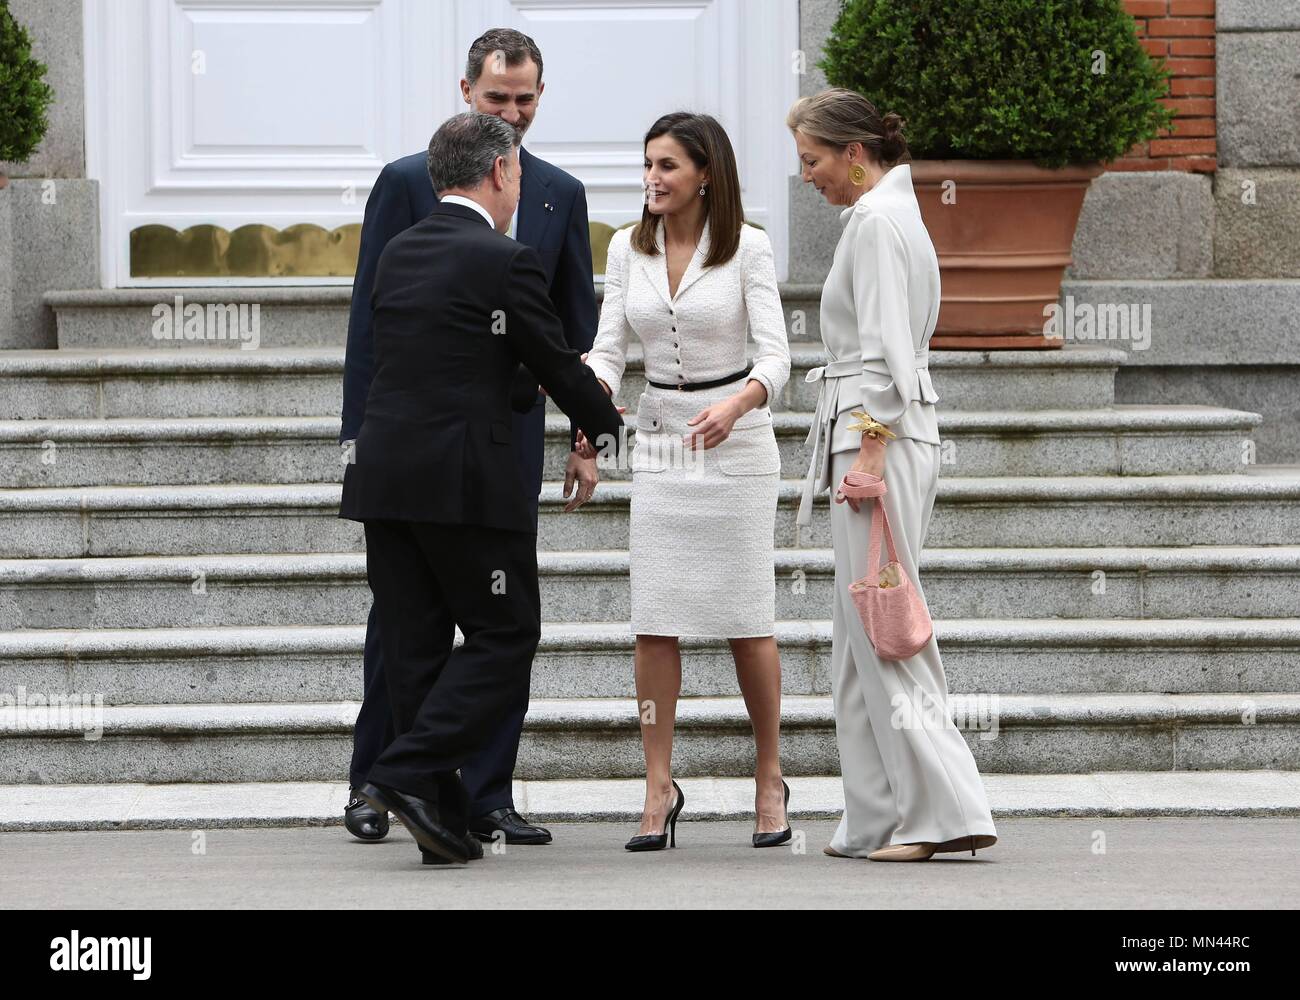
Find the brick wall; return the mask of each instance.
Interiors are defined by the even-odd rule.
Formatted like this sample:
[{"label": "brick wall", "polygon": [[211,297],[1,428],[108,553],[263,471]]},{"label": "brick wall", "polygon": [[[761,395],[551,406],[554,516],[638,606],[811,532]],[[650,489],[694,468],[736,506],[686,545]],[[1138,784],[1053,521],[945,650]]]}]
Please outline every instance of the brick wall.
[{"label": "brick wall", "polygon": [[1109,166],[1114,170],[1176,170],[1212,172],[1216,169],[1215,91],[1215,0],[1124,0],[1125,9],[1135,18],[1139,39],[1150,54],[1164,58],[1172,75],[1169,95],[1164,102],[1178,112],[1172,128],[1146,143],[1142,143]]}]

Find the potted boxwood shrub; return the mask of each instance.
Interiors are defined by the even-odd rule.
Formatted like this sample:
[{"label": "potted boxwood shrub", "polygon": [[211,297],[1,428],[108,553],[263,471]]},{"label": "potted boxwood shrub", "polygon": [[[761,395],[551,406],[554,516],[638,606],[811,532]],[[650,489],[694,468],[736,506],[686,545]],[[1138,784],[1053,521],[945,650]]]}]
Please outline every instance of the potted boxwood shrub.
[{"label": "potted boxwood shrub", "polygon": [[[46,111],[53,98],[53,93],[43,79],[47,67],[32,57],[29,35],[10,13],[7,0],[0,0],[0,115],[0,161],[25,162],[36,149],[48,128]],[[4,173],[0,170],[0,189],[8,183]]]},{"label": "potted boxwood shrub", "polygon": [[939,349],[1041,348],[1062,346],[1062,340],[1043,337],[1044,307],[1057,301],[1084,195],[1103,165],[1169,126],[1174,113],[1161,104],[1170,74],[1141,47],[1133,21],[1117,0],[844,0],[819,64],[831,84],[863,92],[882,112],[895,111],[905,118],[915,190],[941,266],[942,308],[932,346]]}]

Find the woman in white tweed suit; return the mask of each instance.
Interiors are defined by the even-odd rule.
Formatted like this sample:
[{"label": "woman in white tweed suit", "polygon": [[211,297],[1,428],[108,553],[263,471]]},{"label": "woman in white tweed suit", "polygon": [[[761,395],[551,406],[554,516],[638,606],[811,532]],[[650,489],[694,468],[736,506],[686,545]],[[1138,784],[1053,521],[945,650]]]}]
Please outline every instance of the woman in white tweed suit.
[{"label": "woman in white tweed suit", "polygon": [[[938,399],[927,369],[928,342],[936,326],[940,302],[939,266],[914,193],[901,119],[895,113],[881,117],[865,96],[837,88],[796,102],[787,118],[802,164],[803,177],[832,204],[848,206],[840,216],[844,227],[823,290],[820,317],[828,364],[809,373],[808,381],[820,381],[818,405],[809,439],[814,450],[797,522],[810,524],[813,493],[838,486],[850,469],[883,477],[887,490],[883,498],[901,565],[923,596],[917,570],[937,491],[940,449],[934,403]],[[901,661],[878,659],[846,588],[866,575],[872,502],[854,499],[829,505],[835,563],[832,659],[834,704],[846,808],[825,854],[885,861],[927,860],[932,854],[992,846],[997,837],[973,754],[948,714],[946,680],[935,638],[913,656]]]},{"label": "woman in white tweed suit", "polygon": [[[790,358],[771,245],[765,233],[744,223],[735,156],[720,123],[707,115],[673,113],[658,120],[645,136],[645,207],[638,227],[617,231],[609,249],[600,329],[586,361],[613,397],[618,393],[632,334],[643,343],[647,388],[637,401],[630,524],[631,628],[635,635],[635,678],[647,773],[645,804],[638,834],[626,846],[631,850],[655,850],[675,842],[674,825],[685,797],[670,775],[673,731],[681,678],[679,637],[727,638],[754,732],[757,752],[754,847],[784,843],[791,837],[785,809],[789,796],[779,765],[780,665],[775,636],[774,524],[781,467],[770,406],[789,378]],[[746,369],[746,330],[757,346],[754,365]]]}]

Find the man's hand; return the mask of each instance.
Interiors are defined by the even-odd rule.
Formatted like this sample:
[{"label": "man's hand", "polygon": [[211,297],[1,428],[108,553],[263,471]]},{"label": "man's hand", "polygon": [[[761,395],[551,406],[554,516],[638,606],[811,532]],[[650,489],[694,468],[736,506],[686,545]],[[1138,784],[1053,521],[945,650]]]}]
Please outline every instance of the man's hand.
[{"label": "man's hand", "polygon": [[572,512],[590,500],[599,481],[599,477],[594,457],[586,459],[576,451],[571,451],[566,466],[565,481],[563,495],[568,499],[576,481],[577,491],[564,508],[564,512]]},{"label": "man's hand", "polygon": [[[596,448],[589,440],[580,428],[577,434],[574,450],[570,454],[576,454],[584,459],[595,460],[599,454]],[[627,406],[617,406],[616,410],[619,414],[623,414],[627,411]]]}]

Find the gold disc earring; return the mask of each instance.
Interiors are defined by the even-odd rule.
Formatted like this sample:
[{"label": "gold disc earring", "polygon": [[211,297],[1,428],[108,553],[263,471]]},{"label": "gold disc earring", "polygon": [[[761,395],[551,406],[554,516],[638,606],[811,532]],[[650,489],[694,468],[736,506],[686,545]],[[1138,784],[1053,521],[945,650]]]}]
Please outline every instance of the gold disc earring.
[{"label": "gold disc earring", "polygon": [[852,183],[856,186],[862,186],[867,178],[867,173],[864,167],[859,163],[854,163],[850,169],[849,173],[849,177]]}]

